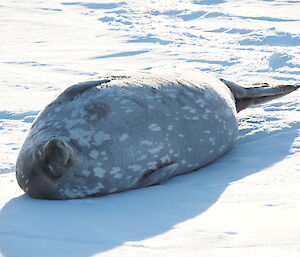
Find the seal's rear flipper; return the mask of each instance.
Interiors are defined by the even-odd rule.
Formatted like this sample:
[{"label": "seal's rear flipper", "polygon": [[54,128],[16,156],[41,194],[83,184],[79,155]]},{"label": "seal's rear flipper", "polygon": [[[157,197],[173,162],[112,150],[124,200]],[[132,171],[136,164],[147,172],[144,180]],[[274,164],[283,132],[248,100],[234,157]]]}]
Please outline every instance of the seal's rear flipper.
[{"label": "seal's rear flipper", "polygon": [[298,89],[300,85],[285,85],[271,86],[265,83],[257,84],[261,86],[258,86],[247,88],[242,87],[232,82],[222,79],[220,80],[229,87],[232,92],[236,102],[236,108],[238,112],[248,107],[265,103],[274,99],[281,97],[290,93]]}]

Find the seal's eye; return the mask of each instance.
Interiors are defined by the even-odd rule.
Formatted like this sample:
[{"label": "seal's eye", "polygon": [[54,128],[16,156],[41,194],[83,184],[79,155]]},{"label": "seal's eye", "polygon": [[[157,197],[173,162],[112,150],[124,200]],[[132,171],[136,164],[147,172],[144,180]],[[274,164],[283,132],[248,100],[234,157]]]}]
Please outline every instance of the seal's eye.
[{"label": "seal's eye", "polygon": [[35,177],[37,175],[36,171],[32,168],[30,171],[30,174]]}]

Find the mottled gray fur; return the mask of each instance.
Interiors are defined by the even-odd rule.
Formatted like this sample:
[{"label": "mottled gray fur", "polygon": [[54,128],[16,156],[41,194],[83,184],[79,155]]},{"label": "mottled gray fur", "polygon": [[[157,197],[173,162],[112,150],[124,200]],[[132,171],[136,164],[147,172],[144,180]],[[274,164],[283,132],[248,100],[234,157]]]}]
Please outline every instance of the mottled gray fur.
[{"label": "mottled gray fur", "polygon": [[245,89],[229,81],[221,80],[204,73],[192,71],[180,73],[152,73],[142,72],[124,76],[108,76],[96,81],[89,81],[72,86],[63,92],[38,115],[19,154],[16,166],[17,180],[24,191],[31,196],[46,199],[68,199],[102,195],[161,183],[173,176],[193,171],[213,161],[224,154],[232,147],[238,128],[236,105],[239,111],[256,101],[260,103],[263,97],[274,97],[274,89]]}]

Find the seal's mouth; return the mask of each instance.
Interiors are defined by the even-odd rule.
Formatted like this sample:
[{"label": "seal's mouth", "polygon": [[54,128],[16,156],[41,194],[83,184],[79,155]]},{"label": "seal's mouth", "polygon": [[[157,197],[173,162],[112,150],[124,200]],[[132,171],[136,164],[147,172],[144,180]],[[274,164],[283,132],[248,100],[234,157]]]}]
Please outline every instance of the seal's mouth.
[{"label": "seal's mouth", "polygon": [[55,181],[51,180],[46,176],[40,172],[39,172],[34,169],[30,168],[24,171],[25,170],[20,171],[20,170],[17,166],[16,170],[17,178],[18,183],[25,193],[34,198],[54,200],[61,199],[63,198],[61,194],[59,192],[59,187]]}]

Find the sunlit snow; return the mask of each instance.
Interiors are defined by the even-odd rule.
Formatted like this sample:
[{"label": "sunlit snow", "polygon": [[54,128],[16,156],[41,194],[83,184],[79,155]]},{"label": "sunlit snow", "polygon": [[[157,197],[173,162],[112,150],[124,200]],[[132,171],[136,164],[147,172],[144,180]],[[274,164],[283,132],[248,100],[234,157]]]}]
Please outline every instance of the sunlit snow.
[{"label": "sunlit snow", "polygon": [[300,84],[300,1],[294,0],[150,0],[146,1],[130,0],[73,1],[65,0],[13,0],[0,2],[0,84],[0,256],[9,257],[88,257],[92,256],[111,257],[135,256],[140,257],[193,257],[197,256],[214,257],[284,257],[300,257],[300,90],[261,106],[247,109],[238,114],[240,122],[238,137],[234,148],[222,158],[196,172],[174,178],[162,185],[91,199],[60,201],[35,200],[24,195],[15,180],[14,165],[19,150],[37,113],[62,90],[75,83],[116,71],[184,68],[202,70],[243,85],[259,82],[266,82],[270,84]]}]

